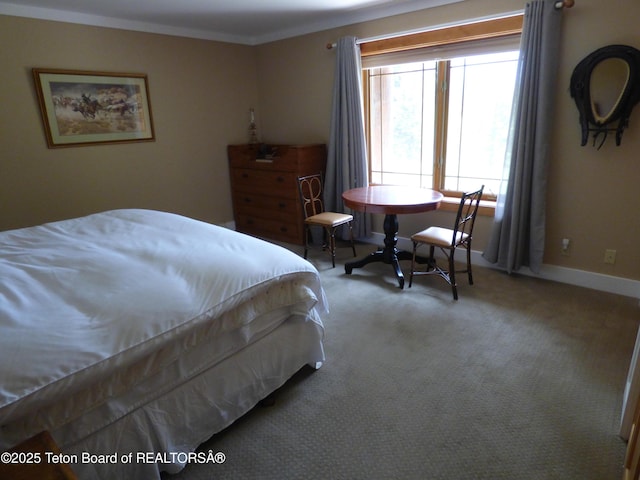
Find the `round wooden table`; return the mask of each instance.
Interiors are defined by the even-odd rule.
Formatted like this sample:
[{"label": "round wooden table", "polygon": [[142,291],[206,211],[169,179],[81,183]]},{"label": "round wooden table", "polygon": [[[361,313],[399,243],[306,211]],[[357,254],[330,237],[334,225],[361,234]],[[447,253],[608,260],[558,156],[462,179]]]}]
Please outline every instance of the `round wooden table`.
[{"label": "round wooden table", "polygon": [[425,212],[437,209],[442,201],[443,195],[435,190],[403,186],[379,185],[372,186],[352,189],[344,192],[342,196],[345,206],[353,210],[385,215],[383,227],[385,234],[384,246],[361,260],[345,263],[345,273],[351,275],[353,268],[360,268],[372,262],[383,262],[391,265],[394,269],[400,288],[404,288],[404,277],[398,260],[411,260],[412,252],[400,251],[396,248],[398,227],[398,214],[408,214]]}]

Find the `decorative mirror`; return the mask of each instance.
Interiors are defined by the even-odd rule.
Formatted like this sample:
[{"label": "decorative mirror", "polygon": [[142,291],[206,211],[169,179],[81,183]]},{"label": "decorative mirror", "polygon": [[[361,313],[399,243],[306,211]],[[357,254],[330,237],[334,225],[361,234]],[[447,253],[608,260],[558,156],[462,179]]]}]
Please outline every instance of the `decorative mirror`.
[{"label": "decorative mirror", "polygon": [[576,103],[579,112],[582,131],[581,146],[586,145],[589,133],[593,131],[593,144],[601,134],[602,136],[598,149],[603,145],[609,132],[616,132],[616,145],[620,145],[623,131],[628,125],[628,120],[634,106],[640,99],[640,51],[633,47],[622,45],[610,45],[599,49],[587,56],[576,66],[571,77],[570,92]]},{"label": "decorative mirror", "polygon": [[596,124],[603,125],[609,122],[614,115],[624,95],[625,90],[630,80],[630,68],[628,63],[617,57],[611,57],[603,60],[594,67],[591,73],[590,80],[590,103]]}]

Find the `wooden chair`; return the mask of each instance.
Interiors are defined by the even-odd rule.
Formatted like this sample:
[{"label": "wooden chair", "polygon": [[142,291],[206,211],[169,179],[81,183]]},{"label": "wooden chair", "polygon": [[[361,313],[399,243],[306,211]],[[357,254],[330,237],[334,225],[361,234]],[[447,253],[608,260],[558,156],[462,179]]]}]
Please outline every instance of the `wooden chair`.
[{"label": "wooden chair", "polygon": [[[465,248],[467,254],[465,270],[459,270],[458,273],[468,273],[469,285],[473,284],[471,260],[471,246],[473,229],[484,185],[479,190],[463,194],[459,205],[453,229],[433,226],[411,236],[413,251],[409,288],[415,275],[438,274],[452,286],[454,300],[458,300],[457,285],[455,275],[454,255],[457,248]],[[426,270],[416,270],[417,259],[416,254],[417,248],[422,245],[427,245],[431,247]],[[436,246],[440,249],[448,259],[448,265],[446,269],[437,265],[434,255]]]},{"label": "wooden chair", "polygon": [[353,235],[352,226],[353,216],[348,214],[329,212],[324,211],[324,206],[322,198],[323,194],[323,183],[321,174],[314,174],[298,178],[299,191],[303,209],[304,219],[304,232],[305,242],[304,257],[306,260],[308,254],[310,230],[310,226],[319,226],[323,228],[323,249],[327,249],[327,235],[329,235],[329,242],[328,247],[332,257],[332,264],[335,269],[335,232],[337,228],[342,225],[347,224],[349,228],[351,246],[355,257],[356,253]]}]

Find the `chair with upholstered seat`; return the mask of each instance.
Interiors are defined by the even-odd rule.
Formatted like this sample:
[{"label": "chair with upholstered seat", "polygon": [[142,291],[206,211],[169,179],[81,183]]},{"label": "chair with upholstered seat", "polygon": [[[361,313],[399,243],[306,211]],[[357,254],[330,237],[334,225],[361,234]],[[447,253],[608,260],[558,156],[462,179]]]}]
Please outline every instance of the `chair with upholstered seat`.
[{"label": "chair with upholstered seat", "polygon": [[[448,228],[433,226],[411,236],[413,244],[413,253],[409,286],[411,287],[414,275],[421,275],[436,274],[445,279],[452,287],[454,300],[458,300],[457,286],[455,273],[468,273],[469,285],[473,284],[471,260],[471,246],[473,229],[484,187],[483,185],[479,190],[462,194],[453,228]],[[417,270],[417,248],[422,245],[429,246],[429,256],[427,262],[426,270]],[[457,248],[466,248],[466,269],[455,272],[454,256]],[[447,267],[443,268],[438,265],[434,255],[436,246],[442,251],[447,259]]]},{"label": "chair with upholstered seat", "polygon": [[[305,241],[304,258],[307,258],[309,243],[309,237],[311,234],[310,226],[318,226],[323,228],[323,249],[329,248],[332,258],[332,264],[335,269],[335,234],[337,227],[347,224],[349,230],[351,246],[355,258],[356,254],[352,228],[353,215],[333,212],[328,212],[324,210],[323,196],[323,184],[322,173],[298,177],[299,191],[303,209],[304,219],[304,233]],[[327,246],[327,234],[329,237],[329,242]]]}]

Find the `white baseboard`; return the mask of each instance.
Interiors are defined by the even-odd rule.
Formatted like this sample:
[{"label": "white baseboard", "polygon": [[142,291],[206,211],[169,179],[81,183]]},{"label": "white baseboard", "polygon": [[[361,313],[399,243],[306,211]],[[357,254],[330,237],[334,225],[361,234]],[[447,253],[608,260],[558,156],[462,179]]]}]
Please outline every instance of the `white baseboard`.
[{"label": "white baseboard", "polygon": [[[543,279],[560,282],[597,290],[640,299],[640,281],[591,272],[574,269],[552,265],[543,265],[539,274],[534,273],[529,269],[525,267],[522,268],[516,273]],[[494,265],[488,262],[481,256],[481,252],[472,250],[472,264],[490,268],[496,268]],[[397,243],[398,249],[412,251],[412,243],[410,239],[403,237],[399,237]],[[364,240],[365,242],[379,245],[383,245],[384,237],[383,233],[373,233],[372,236]]]}]

